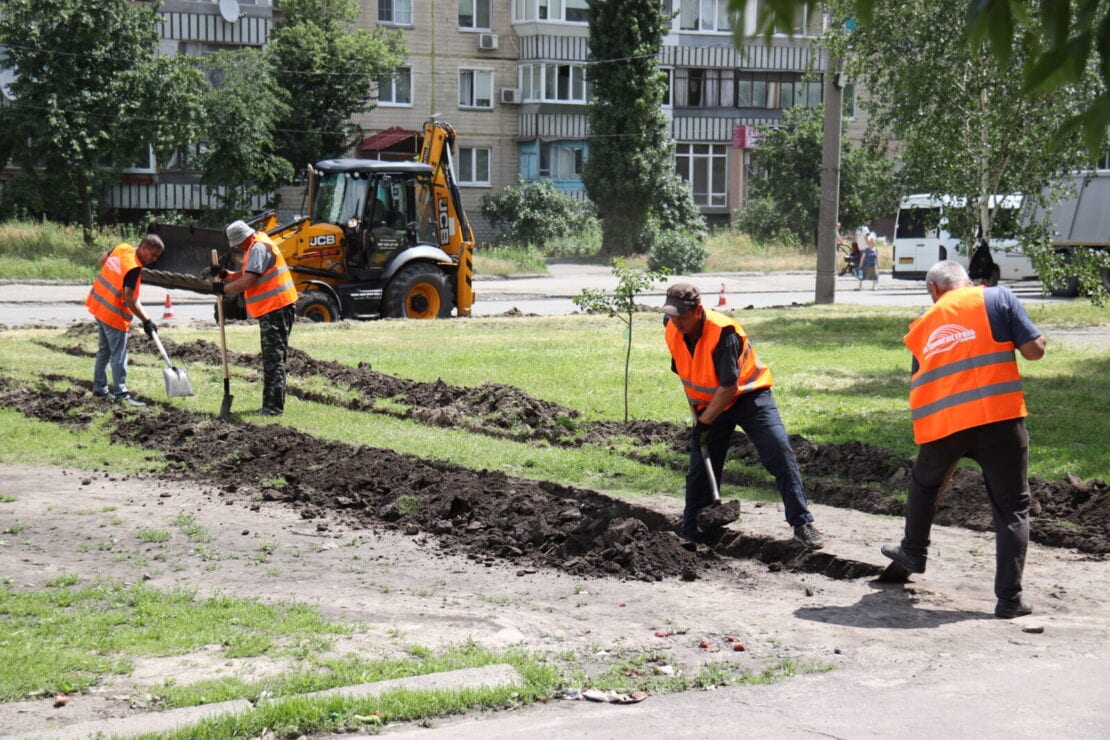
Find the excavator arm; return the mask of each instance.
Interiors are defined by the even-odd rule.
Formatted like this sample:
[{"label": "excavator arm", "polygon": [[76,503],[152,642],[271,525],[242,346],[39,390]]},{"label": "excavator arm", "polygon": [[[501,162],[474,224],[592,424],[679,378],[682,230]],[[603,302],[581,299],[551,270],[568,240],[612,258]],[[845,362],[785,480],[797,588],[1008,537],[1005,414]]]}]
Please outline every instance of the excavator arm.
[{"label": "excavator arm", "polygon": [[429,118],[425,125],[420,161],[434,167],[433,182],[439,246],[457,262],[456,300],[458,316],[469,316],[474,299],[473,286],[473,249],[475,244],[472,229],[462,205],[461,195],[453,170],[452,154],[455,141],[455,132],[449,124]]}]

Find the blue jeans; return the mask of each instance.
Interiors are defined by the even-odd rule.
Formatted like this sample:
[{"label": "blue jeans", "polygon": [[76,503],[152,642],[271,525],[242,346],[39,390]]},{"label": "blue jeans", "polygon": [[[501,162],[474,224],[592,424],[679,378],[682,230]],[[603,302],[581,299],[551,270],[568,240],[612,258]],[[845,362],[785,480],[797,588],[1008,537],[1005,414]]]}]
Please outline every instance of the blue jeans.
[{"label": "blue jeans", "polygon": [[[785,518],[792,527],[813,521],[804,492],[800,470],[770,388],[761,390],[742,394],[710,427],[707,446],[716,480],[721,481],[725,460],[736,427],[740,426],[756,448],[761,463],[774,477],[785,508]],[[682,533],[686,537],[696,536],[698,530],[696,520],[697,512],[712,502],[712,494],[698,442],[692,433],[690,465],[686,475],[686,494]]]},{"label": "blue jeans", "polygon": [[94,393],[108,392],[107,367],[111,366],[114,388],[111,392],[117,397],[129,394],[126,386],[127,364],[127,344],[128,332],[122,331],[108,325],[98,319],[97,321],[99,342],[94,366],[93,389]]}]

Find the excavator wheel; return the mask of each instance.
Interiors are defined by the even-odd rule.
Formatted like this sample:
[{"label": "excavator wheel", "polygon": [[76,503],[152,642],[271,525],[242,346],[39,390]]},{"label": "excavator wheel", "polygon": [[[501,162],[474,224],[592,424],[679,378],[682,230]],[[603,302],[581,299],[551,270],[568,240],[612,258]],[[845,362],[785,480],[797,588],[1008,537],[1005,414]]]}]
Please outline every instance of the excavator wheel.
[{"label": "excavator wheel", "polygon": [[335,300],[332,296],[321,290],[310,290],[300,295],[295,305],[295,314],[316,322],[334,322],[340,320],[340,312]]},{"label": "excavator wheel", "polygon": [[453,293],[445,273],[433,265],[425,263],[409,264],[398,272],[390,282],[383,300],[383,315],[392,318],[431,319],[450,317],[453,307]]}]

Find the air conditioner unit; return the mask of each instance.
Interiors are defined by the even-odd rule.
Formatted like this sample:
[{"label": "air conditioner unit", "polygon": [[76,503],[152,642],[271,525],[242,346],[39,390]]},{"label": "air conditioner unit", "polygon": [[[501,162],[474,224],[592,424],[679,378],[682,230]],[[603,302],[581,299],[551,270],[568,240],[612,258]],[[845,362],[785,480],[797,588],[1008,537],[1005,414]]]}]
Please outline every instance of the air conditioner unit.
[{"label": "air conditioner unit", "polygon": [[483,33],[479,35],[478,42],[478,48],[482,50],[494,50],[498,49],[498,37],[496,33]]},{"label": "air conditioner unit", "polygon": [[504,104],[515,104],[520,102],[521,98],[521,92],[519,88],[500,88],[500,102]]}]

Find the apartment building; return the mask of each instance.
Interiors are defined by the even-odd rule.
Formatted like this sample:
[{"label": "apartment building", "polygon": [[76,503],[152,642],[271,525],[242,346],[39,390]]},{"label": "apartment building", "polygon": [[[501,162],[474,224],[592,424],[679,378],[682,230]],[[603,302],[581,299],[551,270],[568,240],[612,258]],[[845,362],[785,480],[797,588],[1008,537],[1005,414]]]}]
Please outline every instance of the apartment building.
[{"label": "apartment building", "polygon": [[[401,29],[410,53],[406,66],[380,85],[378,108],[355,120],[369,134],[359,146],[359,156],[390,158],[415,152],[421,122],[432,114],[457,128],[459,147],[458,167],[464,198],[480,238],[490,232],[477,213],[481,197],[520,182],[545,179],[567,194],[585,198],[579,173],[589,153],[587,107],[590,98],[587,0],[362,0],[365,25]],[[663,0],[664,10],[674,15],[658,61],[670,80],[665,105],[676,147],[674,168],[690,183],[696,203],[711,222],[726,223],[745,198],[757,126],[779,122],[786,107],[821,104],[825,54],[812,42],[826,27],[817,3],[808,9],[792,36],[775,37],[769,47],[760,38],[735,48],[726,0]],[[845,114],[854,118],[854,90],[845,89]],[[757,6],[752,2],[746,27],[754,28]],[[858,135],[862,121],[849,127]]]}]

